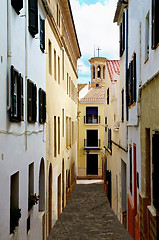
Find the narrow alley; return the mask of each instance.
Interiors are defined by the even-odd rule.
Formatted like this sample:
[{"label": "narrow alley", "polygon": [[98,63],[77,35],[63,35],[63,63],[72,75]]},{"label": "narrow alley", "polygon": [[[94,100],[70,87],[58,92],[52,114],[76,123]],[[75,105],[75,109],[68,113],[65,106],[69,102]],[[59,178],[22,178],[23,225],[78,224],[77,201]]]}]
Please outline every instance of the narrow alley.
[{"label": "narrow alley", "polygon": [[102,240],[107,239],[111,240],[115,239],[126,240],[132,239],[129,234],[126,230],[118,220],[110,206],[105,194],[102,184],[97,184],[77,184],[74,191],[71,196],[67,205],[54,226],[48,239],[49,240],[59,240],[63,239],[68,240],[66,239],[76,240],[78,239],[85,240],[89,239],[94,240]]}]

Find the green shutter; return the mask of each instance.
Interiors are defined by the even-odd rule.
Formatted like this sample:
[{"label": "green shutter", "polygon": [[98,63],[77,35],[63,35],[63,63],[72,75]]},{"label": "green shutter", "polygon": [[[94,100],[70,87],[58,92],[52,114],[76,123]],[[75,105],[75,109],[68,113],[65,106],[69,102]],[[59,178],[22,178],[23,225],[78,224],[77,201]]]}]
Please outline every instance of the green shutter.
[{"label": "green shutter", "polygon": [[23,7],[23,0],[11,0],[11,4],[14,9],[19,16],[20,12],[20,11]]},{"label": "green shutter", "polygon": [[11,82],[10,80],[11,84],[11,101],[10,116],[10,120],[12,121],[14,118],[14,68],[15,67],[11,66]]},{"label": "green shutter", "polygon": [[24,119],[24,102],[23,87],[23,79],[21,75],[20,76],[20,104],[21,114],[20,118],[22,122]]},{"label": "green shutter", "polygon": [[33,84],[33,88],[32,95],[33,93],[32,97],[33,99],[32,106],[32,122],[36,122],[37,116],[37,88],[36,84]]},{"label": "green shutter", "polygon": [[47,122],[46,121],[46,94],[43,90],[43,123]]},{"label": "green shutter", "polygon": [[29,31],[33,37],[38,33],[38,5],[37,0],[29,0],[28,4],[29,16]]},{"label": "green shutter", "polygon": [[43,114],[43,99],[42,94],[42,90],[40,87],[39,92],[39,123],[43,123],[43,116],[42,118]]},{"label": "green shutter", "polygon": [[32,120],[32,87],[33,83],[28,79],[27,84],[27,116],[28,122],[31,122]]}]

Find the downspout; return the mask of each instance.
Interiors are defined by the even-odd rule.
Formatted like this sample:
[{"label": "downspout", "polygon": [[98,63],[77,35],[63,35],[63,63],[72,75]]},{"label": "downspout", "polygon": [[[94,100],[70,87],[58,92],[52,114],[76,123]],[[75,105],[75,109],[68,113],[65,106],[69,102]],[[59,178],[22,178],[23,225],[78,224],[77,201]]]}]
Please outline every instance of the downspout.
[{"label": "downspout", "polygon": [[25,149],[27,152],[27,86],[28,70],[28,34],[27,36],[28,30],[28,7],[27,2],[29,1],[25,0]]},{"label": "downspout", "polygon": [[10,74],[11,58],[11,11],[10,7],[11,9],[11,4],[10,0],[8,0],[7,3],[7,111],[11,110],[10,109],[11,104],[10,101],[10,89],[11,91],[10,86],[11,86],[10,83]]}]

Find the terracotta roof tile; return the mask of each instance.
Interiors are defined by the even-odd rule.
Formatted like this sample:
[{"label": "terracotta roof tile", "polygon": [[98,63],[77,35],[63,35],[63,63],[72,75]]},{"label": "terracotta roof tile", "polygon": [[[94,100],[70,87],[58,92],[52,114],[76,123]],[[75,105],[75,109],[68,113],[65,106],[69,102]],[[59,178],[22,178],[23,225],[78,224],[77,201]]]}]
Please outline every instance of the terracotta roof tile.
[{"label": "terracotta roof tile", "polygon": [[94,87],[96,88],[91,88],[87,94],[86,93],[85,97],[84,97],[79,101],[85,102],[89,101],[90,102],[94,102],[98,101],[102,102],[104,101],[105,93],[105,87]]},{"label": "terracotta roof tile", "polygon": [[107,66],[111,81],[113,81],[113,74],[116,73],[120,74],[120,61],[118,60],[109,60],[106,62]]}]

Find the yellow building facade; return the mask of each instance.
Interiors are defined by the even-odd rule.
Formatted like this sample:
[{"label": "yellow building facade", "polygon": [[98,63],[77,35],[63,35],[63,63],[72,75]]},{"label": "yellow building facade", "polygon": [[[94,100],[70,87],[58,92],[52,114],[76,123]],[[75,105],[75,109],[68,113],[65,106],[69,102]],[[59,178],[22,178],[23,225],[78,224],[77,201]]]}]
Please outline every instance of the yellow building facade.
[{"label": "yellow building facade", "polygon": [[79,47],[71,10],[70,4],[68,0],[56,1],[50,0],[49,3],[50,10],[53,16],[48,18],[46,24],[46,48],[47,70],[46,96],[47,116],[46,144],[47,164],[47,236],[49,234],[58,217],[65,206],[72,188],[75,183],[76,179],[77,151],[77,77],[78,79],[77,70],[77,60],[81,55]]},{"label": "yellow building facade", "polygon": [[79,148],[78,163],[78,178],[102,178],[102,148],[104,140],[103,135],[104,137],[104,105],[105,87],[104,89],[105,81],[105,74],[106,58],[96,58],[98,57],[88,60],[91,64],[91,82],[86,87],[84,83],[83,88],[79,91],[79,103],[78,107],[80,115],[79,120],[79,133],[78,135],[79,139],[79,143],[78,150]]}]

